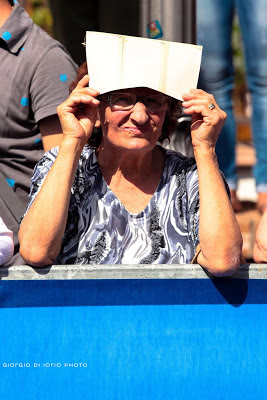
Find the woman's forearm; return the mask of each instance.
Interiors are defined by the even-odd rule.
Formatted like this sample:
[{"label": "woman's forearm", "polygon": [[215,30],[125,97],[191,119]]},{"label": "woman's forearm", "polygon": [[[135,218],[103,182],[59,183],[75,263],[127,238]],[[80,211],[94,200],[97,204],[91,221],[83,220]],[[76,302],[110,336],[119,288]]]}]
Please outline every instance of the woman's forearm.
[{"label": "woman's forearm", "polygon": [[42,186],[37,196],[23,220],[19,231],[20,249],[20,253],[27,263],[37,266],[50,265],[55,259],[59,253],[63,236],[65,229],[67,220],[71,189],[82,147],[79,141],[64,139],[61,143],[57,157]]},{"label": "woman's forearm", "polygon": [[215,275],[221,276],[231,274],[237,269],[240,264],[242,253],[242,236],[229,199],[225,187],[218,165],[217,159],[214,148],[200,149],[195,150],[195,156],[198,168],[199,182],[200,208],[199,235],[201,251],[198,257],[198,262],[210,272]]},{"label": "woman's forearm", "polygon": [[263,215],[257,228],[256,234],[256,238],[254,246],[253,255],[255,262],[262,263],[266,263],[267,261],[267,210]]},{"label": "woman's forearm", "polygon": [[225,112],[221,110],[213,95],[199,89],[193,89],[183,95],[184,102],[182,104],[185,109],[185,113],[192,116],[191,133],[193,147],[198,169],[199,183],[200,209],[199,232],[200,245],[201,251],[197,257],[197,262],[213,274],[219,276],[228,275],[235,271],[243,260],[242,253],[242,236],[229,199],[224,184],[218,165],[215,149],[216,143],[225,120],[227,116]]},{"label": "woman's forearm", "polygon": [[67,100],[57,107],[57,111],[61,124],[63,135],[63,139],[60,144],[58,155],[43,184],[41,189],[22,222],[19,233],[20,245],[20,252],[22,256],[28,263],[38,266],[47,265],[53,263],[60,251],[62,240],[66,226],[71,192],[71,188],[77,167],[78,161],[84,146],[90,138],[94,128],[99,123],[97,110],[100,102],[96,97],[100,94],[97,90],[88,87],[89,81],[89,76],[85,75],[78,83],[76,87],[71,93]]}]

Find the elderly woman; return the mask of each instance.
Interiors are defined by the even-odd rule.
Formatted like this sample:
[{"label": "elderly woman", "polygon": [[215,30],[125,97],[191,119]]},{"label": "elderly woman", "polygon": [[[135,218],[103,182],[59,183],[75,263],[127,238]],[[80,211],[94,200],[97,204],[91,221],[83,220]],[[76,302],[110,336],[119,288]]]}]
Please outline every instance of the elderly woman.
[{"label": "elderly woman", "polygon": [[20,227],[21,256],[31,265],[40,266],[51,264],[134,264],[161,263],[168,264],[197,262],[211,273],[219,276],[231,274],[238,268],[242,259],[242,238],[215,155],[215,145],[226,115],[218,106],[213,96],[197,89],[183,95],[185,113],[192,116],[192,141],[195,158],[188,158],[178,153],[165,149],[158,144],[165,139],[177,118],[177,111],[182,108],[180,102],[152,89],[140,87],[115,91],[100,95],[98,91],[89,87],[89,78],[85,64],[79,71],[76,86],[66,101],[57,108],[64,135],[60,146],[46,153],[37,166],[33,176],[29,207]]}]

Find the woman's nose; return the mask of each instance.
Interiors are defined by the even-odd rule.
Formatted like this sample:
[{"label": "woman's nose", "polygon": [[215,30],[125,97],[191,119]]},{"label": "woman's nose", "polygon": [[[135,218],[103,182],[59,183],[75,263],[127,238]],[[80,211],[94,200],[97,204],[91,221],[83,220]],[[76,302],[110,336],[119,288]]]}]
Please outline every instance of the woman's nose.
[{"label": "woman's nose", "polygon": [[143,125],[148,121],[149,117],[147,113],[146,106],[141,102],[137,102],[134,106],[131,111],[130,118],[138,124],[141,125]]}]

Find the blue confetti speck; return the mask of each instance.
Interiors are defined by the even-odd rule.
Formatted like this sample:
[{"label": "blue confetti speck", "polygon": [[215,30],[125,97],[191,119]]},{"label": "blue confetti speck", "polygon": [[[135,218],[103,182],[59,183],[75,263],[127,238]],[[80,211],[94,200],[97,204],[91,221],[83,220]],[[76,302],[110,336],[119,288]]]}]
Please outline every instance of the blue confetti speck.
[{"label": "blue confetti speck", "polygon": [[5,40],[9,40],[11,38],[12,34],[10,32],[6,31],[2,34],[2,38]]},{"label": "blue confetti speck", "polygon": [[14,4],[17,4],[19,2],[16,0],[14,0]]},{"label": "blue confetti speck", "polygon": [[24,106],[28,106],[29,105],[29,101],[28,98],[24,97],[21,99],[21,105]]},{"label": "blue confetti speck", "polygon": [[37,138],[39,139],[35,139],[35,143],[37,143],[41,142],[41,139]]},{"label": "blue confetti speck", "polygon": [[22,52],[24,49],[25,51],[24,47],[21,47]]},{"label": "blue confetti speck", "polygon": [[9,179],[7,178],[6,180],[9,186],[11,186],[13,189],[15,185],[15,180],[11,179]]},{"label": "blue confetti speck", "polygon": [[66,82],[67,80],[67,75],[66,74],[62,74],[60,75],[60,79],[62,82]]}]

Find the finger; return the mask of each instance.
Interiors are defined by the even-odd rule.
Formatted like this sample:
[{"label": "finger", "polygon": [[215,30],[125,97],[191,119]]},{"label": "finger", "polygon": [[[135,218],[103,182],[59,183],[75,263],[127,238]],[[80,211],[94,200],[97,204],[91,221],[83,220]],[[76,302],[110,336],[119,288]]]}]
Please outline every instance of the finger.
[{"label": "finger", "polygon": [[192,116],[192,120],[195,119],[202,119],[205,123],[205,121],[212,125],[223,124],[226,119],[226,115],[223,111],[219,111],[215,109],[212,110],[205,105],[192,105],[191,107],[187,108],[184,109],[184,113],[187,115],[191,115]]},{"label": "finger", "polygon": [[75,88],[71,94],[70,97],[73,95],[84,95],[82,94],[90,95],[94,97],[95,97],[99,96],[100,92],[90,87],[84,87],[82,88]]},{"label": "finger", "polygon": [[76,87],[77,88],[82,88],[86,86],[88,86],[89,82],[89,76],[87,73],[78,83]]},{"label": "finger", "polygon": [[58,106],[57,111],[60,119],[62,115],[71,114],[79,114],[84,111],[83,110],[83,106],[85,105],[90,108],[96,108],[99,104],[99,100],[95,99],[94,97],[88,96],[87,97],[81,96],[75,96],[73,95],[63,103],[62,104]]},{"label": "finger", "polygon": [[208,103],[213,103],[219,108],[217,103],[213,95],[206,92],[200,89],[191,89],[189,93],[184,93],[182,96],[185,101],[187,101],[195,99],[208,99],[206,100],[210,102]]},{"label": "finger", "polygon": [[203,117],[208,116],[215,116],[216,109],[211,110],[207,105],[203,104],[198,104],[194,103],[191,105],[187,107],[189,108],[184,108],[184,112],[189,115],[194,113],[199,114],[201,114]]},{"label": "finger", "polygon": [[185,113],[188,114],[192,114],[192,112],[203,112],[198,108],[202,106],[203,106],[205,111],[203,115],[207,115],[211,116],[214,114],[216,114],[220,116],[220,118],[225,120],[227,116],[225,112],[222,110],[220,108],[217,104],[215,100],[211,99],[210,99],[205,96],[204,98],[195,98],[191,100],[185,101],[182,104]]},{"label": "finger", "polygon": [[65,103],[65,104],[67,107],[71,107],[76,106],[80,104],[85,104],[87,105],[92,104],[96,106],[100,105],[100,101],[91,95],[86,93],[74,93],[76,94],[72,94],[69,98]]},{"label": "finger", "polygon": [[101,93],[100,92],[92,88],[90,88],[88,87],[89,83],[89,75],[87,74],[79,81],[74,91],[82,89],[85,89],[90,90],[92,95],[97,96]]},{"label": "finger", "polygon": [[185,100],[182,104],[182,107],[187,108],[188,108],[194,105],[202,105],[202,104],[206,106],[211,110],[217,108],[216,105],[216,103],[213,103],[210,98],[204,97],[206,98],[198,98],[186,101]]},{"label": "finger", "polygon": [[[92,93],[86,94],[88,93],[82,93],[78,95],[77,98],[80,98],[81,101],[80,102],[84,104],[89,104],[91,103],[97,106],[101,103],[100,102],[95,96],[95,93],[91,94]],[[96,93],[98,93],[97,91]]]},{"label": "finger", "polygon": [[210,95],[209,93],[201,89],[198,88],[194,89],[195,88],[191,89],[185,94],[201,95]]}]

